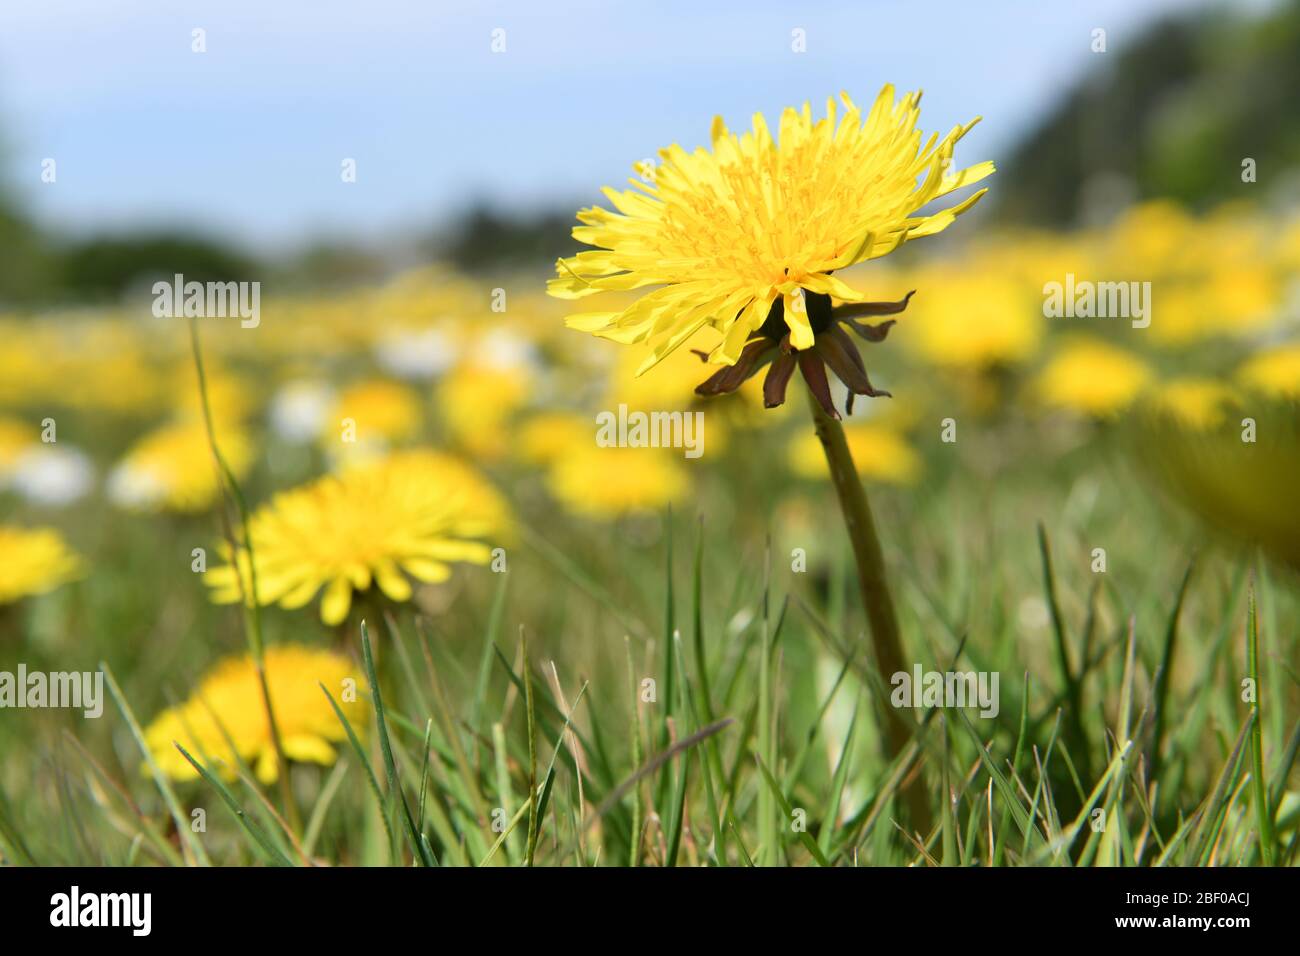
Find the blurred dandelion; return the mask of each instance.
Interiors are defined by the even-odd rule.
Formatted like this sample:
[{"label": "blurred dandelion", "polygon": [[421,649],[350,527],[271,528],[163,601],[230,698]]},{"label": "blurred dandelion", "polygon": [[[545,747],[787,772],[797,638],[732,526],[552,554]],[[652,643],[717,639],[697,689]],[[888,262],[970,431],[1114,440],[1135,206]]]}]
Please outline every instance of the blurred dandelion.
[{"label": "blurred dandelion", "polygon": [[590,419],[570,413],[550,412],[531,417],[518,428],[517,451],[520,458],[526,464],[548,464],[582,447],[590,447],[592,439],[592,427]]},{"label": "blurred dandelion", "polygon": [[[876,423],[857,423],[845,427],[845,438],[855,461],[859,463],[859,473],[865,477],[892,484],[907,485],[914,483],[920,475],[922,464],[920,456],[896,430]],[[796,436],[789,449],[789,463],[795,473],[806,478],[825,478],[829,476],[827,462],[815,434],[804,432]]]},{"label": "blurred dandelion", "polygon": [[485,362],[473,362],[460,365],[445,376],[438,386],[437,405],[441,416],[456,443],[476,459],[495,460],[505,455],[510,449],[509,421],[523,407],[531,395],[533,375],[528,365],[511,366]]},{"label": "blurred dandelion", "polygon": [[[276,748],[262,701],[262,687],[252,657],[243,655],[222,661],[208,672],[187,700],[160,713],[145,731],[145,741],[162,771],[175,780],[193,780],[199,775],[173,744],[178,742],[200,760],[214,765],[225,779],[234,779],[240,761],[250,766],[261,783],[273,783],[279,776]],[[345,729],[320,689],[324,684],[358,733],[365,731],[367,705],[354,691],[364,683],[347,657],[297,644],[282,644],[266,647],[264,658],[265,677],[276,706],[276,722],[286,760],[331,765],[337,758],[335,745],[345,739]]]},{"label": "blurred dandelion", "polygon": [[1097,418],[1109,418],[1117,415],[1129,406],[1149,383],[1151,373],[1145,363],[1131,353],[1097,339],[1078,337],[1064,343],[1040,372],[1031,389],[1034,399],[1049,407]]},{"label": "blurred dandelion", "polygon": [[45,527],[29,528],[0,524],[0,604],[9,604],[26,597],[44,594],[81,575],[83,567],[81,559],[66,543],[57,530]]},{"label": "blurred dandelion", "polygon": [[1035,357],[1042,337],[1044,320],[1032,287],[1018,281],[1006,271],[995,270],[992,262],[973,262],[920,270],[913,281],[926,292],[908,314],[908,346],[921,357],[940,367],[981,372],[1020,364]]},{"label": "blurred dandelion", "polygon": [[[204,423],[198,419],[166,424],[143,437],[130,449],[109,474],[107,491],[110,499],[121,507],[132,510],[168,510],[183,513],[197,513],[207,510],[219,500],[221,489]],[[218,442],[235,477],[243,477],[253,462],[253,448],[250,438],[236,427],[229,426],[218,429]]]},{"label": "blurred dandelion", "polygon": [[1194,431],[1203,431],[1217,428],[1226,420],[1227,410],[1235,404],[1235,393],[1231,388],[1219,381],[1189,376],[1169,380],[1160,384],[1153,392],[1153,405],[1156,410],[1170,417],[1181,427]]},{"label": "blurred dandelion", "polygon": [[373,379],[354,383],[342,391],[330,415],[326,415],[321,440],[329,447],[340,438],[344,422],[351,422],[351,432],[359,445],[382,448],[411,437],[419,427],[422,407],[416,393],[406,386],[381,379]]},{"label": "blurred dandelion", "polygon": [[1300,343],[1277,346],[1257,353],[1245,362],[1238,372],[1238,379],[1247,386],[1267,396],[1280,399],[1300,400]]},{"label": "blurred dandelion", "polygon": [[588,434],[584,441],[556,458],[547,475],[547,485],[552,494],[570,511],[599,519],[612,519],[633,511],[651,511],[665,507],[684,493],[689,485],[685,470],[675,452],[663,449],[653,450],[617,447],[595,447]]},{"label": "blurred dandelion", "polygon": [[[250,517],[260,603],[292,608],[304,607],[323,589],[320,614],[325,623],[336,626],[347,618],[354,592],[366,592],[373,584],[392,601],[409,601],[413,591],[408,577],[425,582],[441,582],[450,576],[452,563],[486,564],[491,556],[491,542],[506,532],[506,507],[495,491],[478,475],[460,461],[432,452],[412,450],[362,462],[298,488],[280,493]],[[248,551],[241,547],[233,562],[227,546],[220,548],[227,564],[206,572],[214,601],[228,603],[240,600],[241,584],[235,566],[245,578],[242,594],[250,593]]]},{"label": "blurred dandelion", "polygon": [[38,441],[38,431],[20,419],[0,415],[0,485],[4,484],[5,480],[20,457]]}]

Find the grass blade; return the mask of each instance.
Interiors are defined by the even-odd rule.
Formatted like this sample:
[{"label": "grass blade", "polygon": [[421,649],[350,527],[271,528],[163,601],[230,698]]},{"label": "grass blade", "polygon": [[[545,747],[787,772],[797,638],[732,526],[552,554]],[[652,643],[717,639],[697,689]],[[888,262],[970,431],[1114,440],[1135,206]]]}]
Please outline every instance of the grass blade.
[{"label": "grass blade", "polygon": [[420,838],[400,783],[388,733],[383,703],[366,622],[362,621],[360,626],[364,663],[375,712],[379,741],[385,765],[390,793],[399,803],[406,829],[406,833],[415,857],[427,867],[436,865],[436,861],[429,852],[426,844]]},{"label": "grass blade", "polygon": [[257,824],[246,812],[221,781],[205,767],[193,758],[187,750],[178,742],[173,742],[175,747],[209,785],[213,787],[244,830],[251,836],[273,865],[285,867],[289,867],[293,865],[279,850]]},{"label": "grass blade", "polygon": [[123,714],[131,733],[142,753],[151,775],[163,798],[178,832],[198,863],[210,867],[211,862],[198,838],[191,830],[181,810],[180,805],[173,790],[154,758],[146,742],[141,728],[106,662],[101,662],[100,667],[111,695]]},{"label": "grass blade", "polygon": [[[758,767],[786,821],[793,821],[794,815],[794,810],[782,792],[778,783],[763,761],[759,753],[754,753],[755,759]],[[821,867],[829,867],[831,864],[817,843],[807,831],[806,827],[795,830],[796,836]],[[772,849],[772,855],[777,856],[775,845]]]},{"label": "grass blade", "polygon": [[1274,848],[1273,812],[1263,768],[1262,720],[1261,705],[1262,684],[1260,679],[1258,655],[1258,617],[1253,576],[1248,587],[1247,644],[1248,671],[1254,690],[1251,712],[1252,716],[1251,745],[1253,801],[1255,805],[1260,856],[1265,866],[1274,866]]}]

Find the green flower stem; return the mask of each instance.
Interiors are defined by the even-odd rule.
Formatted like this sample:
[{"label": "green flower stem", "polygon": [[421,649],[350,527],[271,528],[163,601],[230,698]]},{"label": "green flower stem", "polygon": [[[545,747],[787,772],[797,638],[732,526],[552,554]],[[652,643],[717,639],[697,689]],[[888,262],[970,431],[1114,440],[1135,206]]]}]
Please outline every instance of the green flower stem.
[{"label": "green flower stem", "polygon": [[[886,683],[892,674],[912,671],[905,665],[897,616],[887,580],[884,557],[865,489],[859,477],[840,421],[828,415],[810,391],[809,400],[817,436],[821,442],[854,554],[860,592],[869,626],[876,667]],[[916,726],[899,709],[886,705],[886,728],[890,759],[897,758],[910,744]],[[904,792],[914,828],[925,838],[930,828],[929,807],[918,777]]]}]

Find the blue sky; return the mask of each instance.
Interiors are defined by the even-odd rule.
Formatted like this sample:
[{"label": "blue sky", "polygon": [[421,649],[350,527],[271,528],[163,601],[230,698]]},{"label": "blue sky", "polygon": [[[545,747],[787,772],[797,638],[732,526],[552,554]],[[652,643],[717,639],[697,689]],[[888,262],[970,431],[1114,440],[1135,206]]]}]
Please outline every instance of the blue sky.
[{"label": "blue sky", "polygon": [[[981,113],[985,122],[965,140],[957,160],[997,159],[1070,85],[1105,62],[1090,50],[1091,30],[1105,27],[1111,50],[1163,11],[1204,5],[1195,0],[933,0],[861,0],[843,3],[691,2],[623,3],[567,0],[460,3],[446,0],[221,0],[215,3],[168,0],[16,0],[0,6],[0,170],[29,212],[45,225],[71,232],[179,223],[269,251],[322,235],[372,241],[401,231],[425,229],[475,198],[532,208],[559,201],[592,202],[602,184],[622,184],[633,162],[676,140],[689,148],[704,142],[714,113],[741,127],[757,109],[773,117],[783,106],[845,90],[866,101],[886,82],[925,89],[923,126],[941,130]],[[343,184],[339,174],[344,157],[357,160],[357,183]],[[39,175],[45,157],[57,161],[57,183],[42,184]],[[207,53],[191,52],[192,29],[205,29]],[[791,51],[795,28],[806,31],[807,53]],[[492,53],[492,30],[505,30],[506,52]]]}]

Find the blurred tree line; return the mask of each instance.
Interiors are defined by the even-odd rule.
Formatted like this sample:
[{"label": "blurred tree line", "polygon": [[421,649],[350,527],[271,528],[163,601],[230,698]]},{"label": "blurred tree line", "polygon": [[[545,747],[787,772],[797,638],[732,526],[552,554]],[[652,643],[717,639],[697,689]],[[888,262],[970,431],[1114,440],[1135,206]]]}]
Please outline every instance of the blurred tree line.
[{"label": "blurred tree line", "polygon": [[[1300,191],[1300,114],[1295,110],[1300,89],[1300,0],[1284,0],[1256,16],[1244,16],[1229,4],[1207,14],[1174,16],[1155,24],[1130,44],[1111,34],[1112,48],[1096,54],[1098,69],[1069,95],[1045,121],[1025,138],[1003,169],[993,193],[1001,219],[1047,226],[1070,226],[1107,214],[1114,203],[1164,195],[1199,209],[1229,199],[1263,200],[1265,194],[1293,202]],[[1257,182],[1243,182],[1243,160],[1255,160]]]},{"label": "blurred tree line", "polygon": [[322,289],[381,279],[389,267],[379,254],[358,246],[325,243],[310,247],[283,258],[267,259],[237,248],[230,243],[180,229],[97,235],[75,240],[47,235],[11,207],[0,205],[0,284],[0,309],[85,303],[112,303],[140,284],[182,273],[189,281],[225,281],[252,276],[275,284],[278,289]]},{"label": "blurred tree line", "polygon": [[[1282,1],[1249,16],[1227,5],[1217,10],[1176,15],[1153,25],[1137,38],[1110,36],[1096,67],[1003,163],[992,195],[994,216],[1004,222],[1066,227],[1104,217],[1129,201],[1165,195],[1199,208],[1232,198],[1300,197],[1300,116],[1294,107],[1300,86],[1300,0]],[[25,217],[12,198],[0,193],[0,306],[112,300],[145,279],[179,272],[203,282],[253,274],[275,279],[280,287],[324,287],[379,278],[392,264],[390,253],[343,244],[322,244],[270,262],[215,239],[179,230],[70,239],[46,235]],[[478,203],[407,251],[407,257],[440,258],[468,271],[543,267],[578,248],[570,236],[573,205],[521,215]],[[1248,157],[1257,163],[1258,184],[1242,182],[1242,162]]]}]

